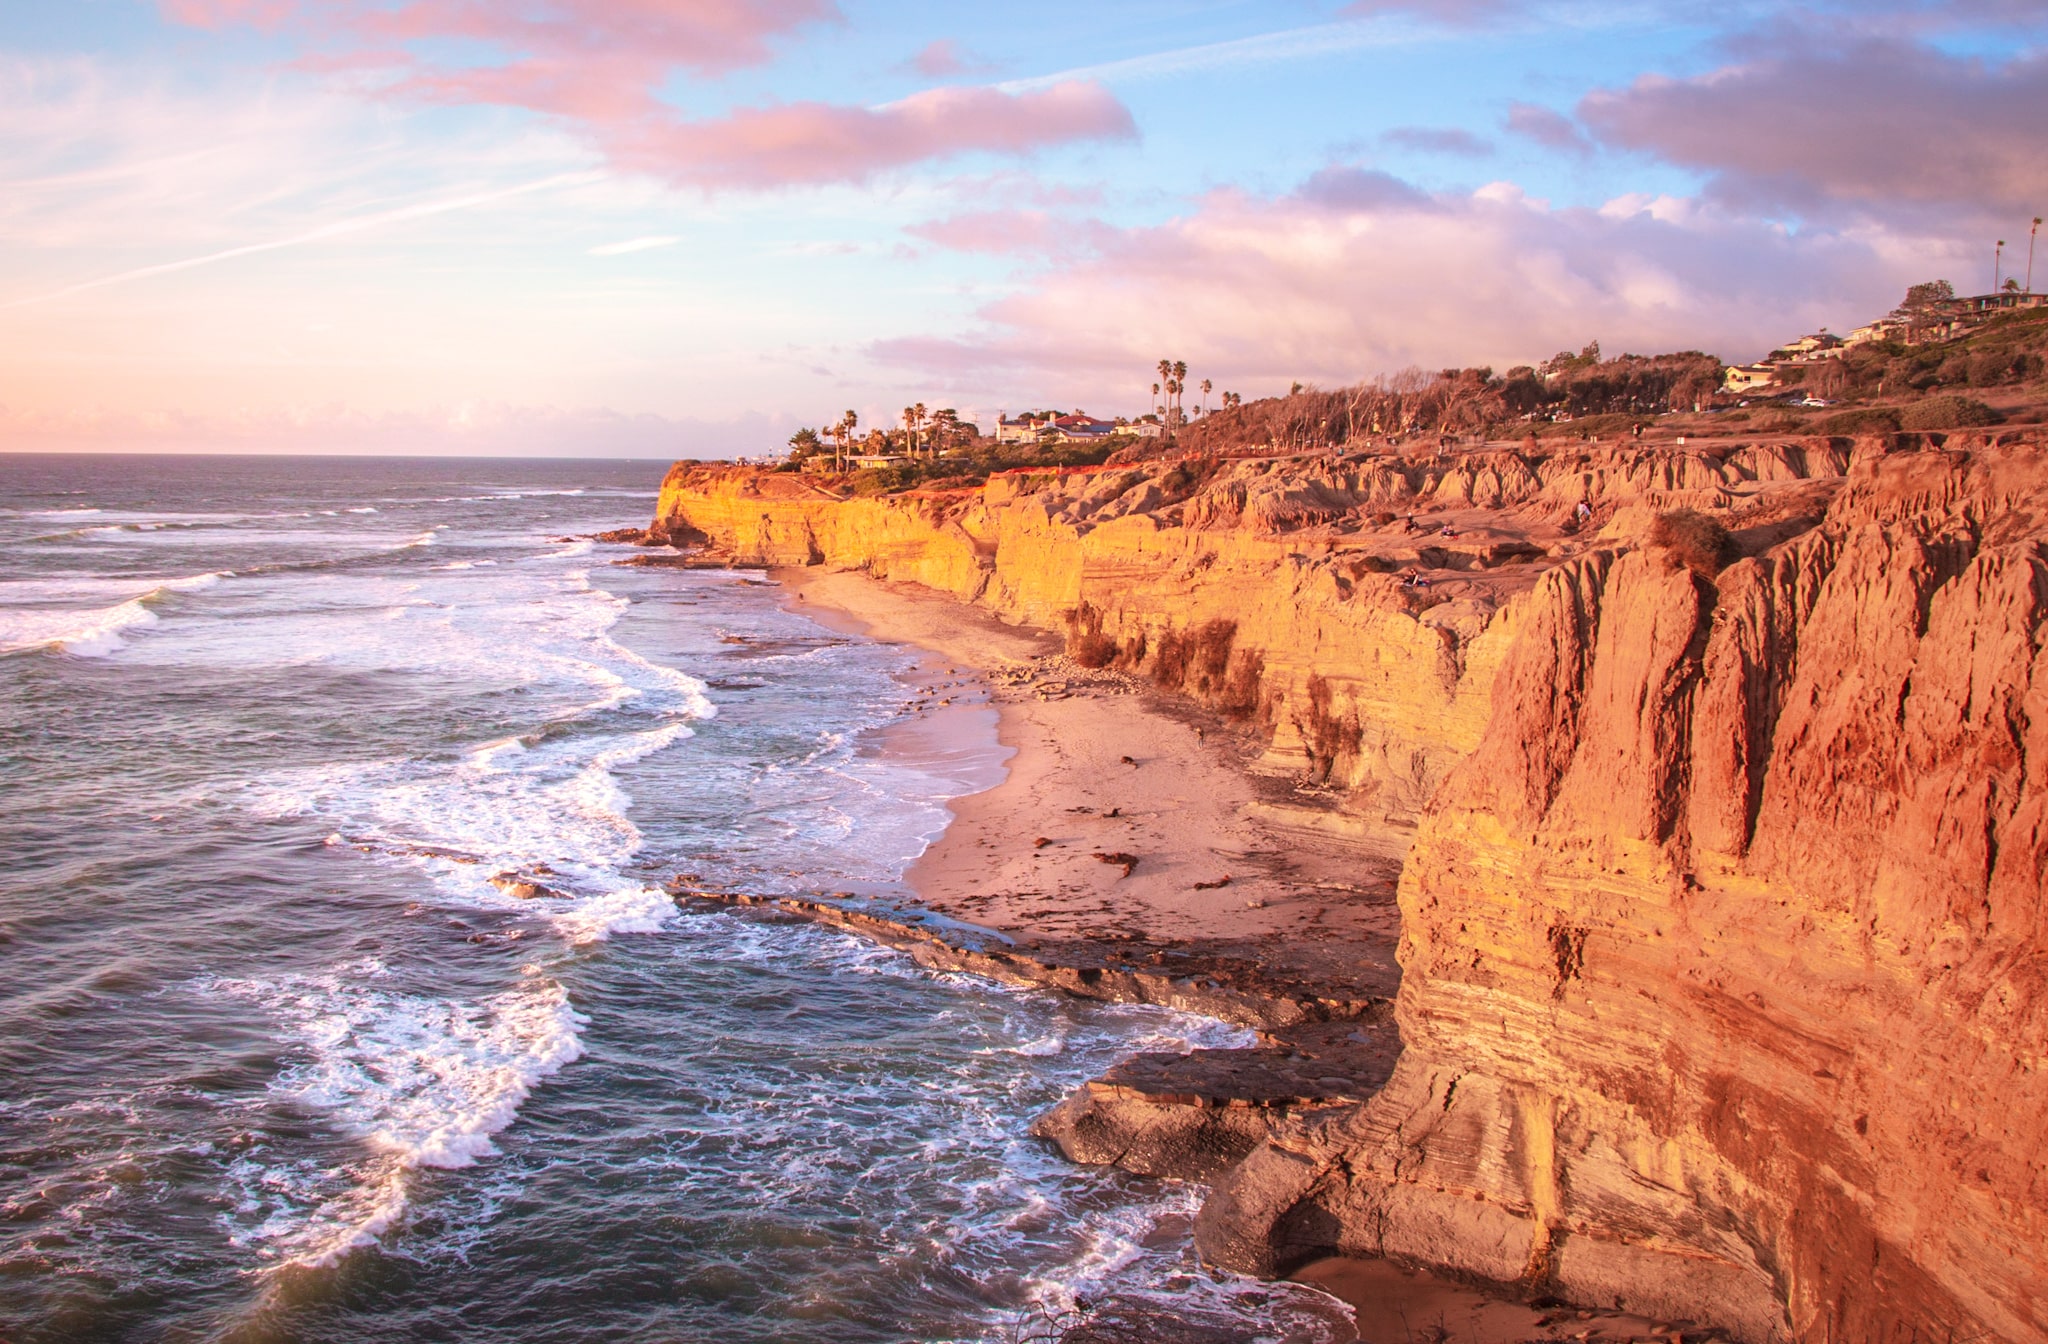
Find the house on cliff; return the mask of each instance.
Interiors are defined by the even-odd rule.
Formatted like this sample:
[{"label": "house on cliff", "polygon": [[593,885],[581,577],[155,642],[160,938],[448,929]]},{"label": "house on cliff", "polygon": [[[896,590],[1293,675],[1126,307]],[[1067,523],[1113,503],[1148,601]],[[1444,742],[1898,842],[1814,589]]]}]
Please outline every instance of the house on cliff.
[{"label": "house on cliff", "polygon": [[1126,431],[1127,427],[1081,414],[1062,415],[1056,413],[1026,414],[1014,419],[999,414],[997,443],[1029,443],[1050,442],[1063,444],[1099,442]]}]

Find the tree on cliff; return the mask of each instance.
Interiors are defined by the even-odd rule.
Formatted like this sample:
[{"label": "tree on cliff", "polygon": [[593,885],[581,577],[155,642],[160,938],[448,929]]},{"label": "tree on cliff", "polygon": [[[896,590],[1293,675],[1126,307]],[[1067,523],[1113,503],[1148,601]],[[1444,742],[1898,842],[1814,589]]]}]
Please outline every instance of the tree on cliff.
[{"label": "tree on cliff", "polygon": [[1905,298],[1894,314],[1901,316],[1917,315],[1955,299],[1954,286],[1945,279],[1909,285]]},{"label": "tree on cliff", "polygon": [[789,440],[790,453],[788,460],[794,464],[800,464],[824,449],[818,431],[812,428],[805,427],[799,429]]},{"label": "tree on cliff", "polygon": [[848,409],[835,427],[835,435],[838,447],[838,459],[836,464],[839,470],[845,470],[847,452],[854,430],[858,427],[859,418],[856,411]]}]

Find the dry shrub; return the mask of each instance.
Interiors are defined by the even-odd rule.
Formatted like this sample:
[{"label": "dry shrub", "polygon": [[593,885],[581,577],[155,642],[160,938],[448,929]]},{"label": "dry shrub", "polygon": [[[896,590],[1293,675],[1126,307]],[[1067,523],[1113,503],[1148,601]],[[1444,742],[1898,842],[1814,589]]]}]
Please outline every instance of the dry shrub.
[{"label": "dry shrub", "polygon": [[1692,509],[1679,509],[1657,514],[1646,539],[1650,545],[1668,550],[1684,565],[1710,581],[1732,555],[1732,545],[1726,528],[1715,520]]},{"label": "dry shrub", "polygon": [[1119,649],[1115,640],[1103,632],[1103,614],[1084,601],[1080,606],[1063,613],[1067,629],[1065,644],[1067,655],[1083,667],[1097,669],[1107,666],[1117,655]]},{"label": "dry shrub", "polygon": [[1184,685],[1189,661],[1188,641],[1185,633],[1169,630],[1159,636],[1153,646],[1152,676],[1156,684],[1166,689],[1179,689]]},{"label": "dry shrub", "polygon": [[1236,629],[1235,621],[1213,620],[1184,631],[1169,631],[1159,636],[1155,647],[1152,673],[1154,681],[1164,688],[1182,690],[1200,696],[1212,696],[1223,689],[1227,679]]},{"label": "dry shrub", "polygon": [[1906,408],[1900,418],[1901,428],[1916,431],[1943,430],[1988,425],[1998,422],[1999,416],[1991,407],[1973,399],[1953,395],[1932,397]]},{"label": "dry shrub", "polygon": [[1238,717],[1249,716],[1260,707],[1264,665],[1263,653],[1256,650],[1239,650],[1234,658],[1217,699],[1217,706],[1226,713]]},{"label": "dry shrub", "polygon": [[1118,656],[1119,650],[1117,642],[1109,636],[1099,632],[1078,635],[1070,634],[1067,640],[1067,651],[1070,658],[1084,668],[1099,669],[1109,666]]},{"label": "dry shrub", "polygon": [[1814,425],[1815,433],[1844,436],[1886,434],[1897,432],[1901,427],[1901,417],[1895,409],[1881,407],[1874,407],[1844,411],[1823,418]]},{"label": "dry shrub", "polygon": [[1327,782],[1339,762],[1357,755],[1362,729],[1354,710],[1341,716],[1334,714],[1334,696],[1326,679],[1318,675],[1308,678],[1308,709],[1297,721],[1310,762],[1312,778],[1318,783]]}]

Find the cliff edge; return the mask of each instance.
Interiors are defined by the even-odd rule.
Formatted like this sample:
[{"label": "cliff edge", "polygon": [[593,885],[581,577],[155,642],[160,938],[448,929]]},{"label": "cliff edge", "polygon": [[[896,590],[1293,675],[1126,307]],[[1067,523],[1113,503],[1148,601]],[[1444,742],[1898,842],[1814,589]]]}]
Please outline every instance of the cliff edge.
[{"label": "cliff edge", "polygon": [[663,487],[655,532],[749,562],[834,565],[922,583],[1065,636],[1075,658],[1126,668],[1246,720],[1272,742],[1264,766],[1335,806],[1312,819],[1401,864],[1400,1062],[1370,1101],[1289,1120],[1216,1180],[1197,1238],[1219,1263],[1269,1275],[1328,1252],[1380,1255],[1576,1301],[1717,1322],[1743,1340],[2048,1340],[2048,962],[2042,950],[2048,766],[2048,449],[2019,433],[1476,453],[1432,460],[1365,455],[1185,462],[999,476],[982,490],[865,498],[797,476],[678,465]]}]

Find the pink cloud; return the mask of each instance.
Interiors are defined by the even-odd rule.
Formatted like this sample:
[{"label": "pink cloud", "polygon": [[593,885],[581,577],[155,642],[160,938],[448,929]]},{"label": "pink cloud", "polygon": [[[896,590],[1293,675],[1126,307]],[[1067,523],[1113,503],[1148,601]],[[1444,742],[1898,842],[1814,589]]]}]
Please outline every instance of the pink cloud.
[{"label": "pink cloud", "polygon": [[792,414],[748,412],[721,419],[623,412],[604,407],[564,407],[490,402],[408,411],[373,411],[340,404],[218,412],[175,409],[129,412],[87,411],[33,411],[0,405],[0,453],[43,451],[257,453],[287,451],[347,454],[425,452],[464,456],[612,456],[672,460],[678,456],[709,457],[759,453],[782,444],[798,423]]},{"label": "pink cloud", "polygon": [[934,79],[955,77],[983,67],[977,62],[971,61],[962,53],[957,43],[950,39],[939,39],[930,43],[911,58],[908,64],[916,72]]},{"label": "pink cloud", "polygon": [[1061,217],[1044,210],[1019,208],[968,212],[912,226],[906,232],[953,251],[1009,255],[1038,254],[1074,257],[1100,246],[1118,236],[1099,220]]},{"label": "pink cloud", "polygon": [[1381,143],[1397,148],[1427,153],[1446,154],[1470,157],[1485,157],[1493,154],[1493,145],[1468,131],[1458,128],[1415,126],[1394,127],[1380,136]]},{"label": "pink cloud", "polygon": [[508,52],[524,53],[542,67],[573,58],[613,58],[656,70],[677,66],[712,75],[768,60],[770,40],[806,24],[838,17],[832,0],[579,0],[333,0],[159,0],[166,15],[181,23],[209,27],[249,24],[274,29],[293,27],[317,39],[393,44],[452,38],[492,44]]},{"label": "pink cloud", "polygon": [[1217,192],[1188,216],[1154,227],[1102,232],[1100,247],[1084,259],[1056,262],[983,312],[983,328],[965,334],[883,341],[871,351],[880,360],[974,387],[998,376],[1032,395],[1098,398],[1128,386],[1167,349],[1247,396],[1295,379],[1338,384],[1398,367],[1528,363],[1596,338],[1612,352],[1702,348],[1742,360],[1817,324],[1842,327],[1888,308],[1906,283],[1938,269],[1942,248],[1914,239],[1816,231],[1792,234],[1768,224],[1668,198],[1621,200],[1600,209],[1556,209],[1503,183],[1467,193],[1427,194],[1379,174],[1337,168],[1318,175],[1309,189],[1275,199]]},{"label": "pink cloud", "polygon": [[1552,109],[1533,104],[1517,102],[1511,105],[1502,127],[1510,133],[1529,139],[1554,150],[1580,155],[1592,153],[1592,146],[1583,133],[1570,119]]},{"label": "pink cloud", "polygon": [[[316,51],[309,64],[383,72],[387,94],[435,102],[515,106],[561,117],[577,125],[621,166],[679,184],[753,188],[866,180],[881,171],[973,151],[1018,156],[1064,141],[1132,137],[1137,131],[1128,111],[1099,85],[1074,82],[1016,95],[989,88],[939,88],[879,108],[804,102],[735,109],[722,116],[691,120],[678,116],[658,92],[676,69],[710,75],[769,59],[771,39],[838,15],[832,0],[405,0],[159,0],[167,16],[210,28],[240,23],[293,32]],[[437,62],[425,54],[451,39],[482,44],[494,58],[460,65]]]},{"label": "pink cloud", "polygon": [[2032,215],[2048,195],[2048,55],[2037,52],[1998,64],[1895,41],[1865,41],[1846,48],[1811,41],[1789,44],[1791,53],[1682,80],[1648,75],[1627,88],[1593,93],[1580,104],[1580,116],[1603,141],[1715,174],[1715,194],[1745,204],[1814,210],[1845,206],[1884,213],[1949,206]]},{"label": "pink cloud", "polygon": [[631,129],[610,139],[612,155],[623,165],[680,182],[722,186],[759,187],[798,183],[859,182],[885,170],[920,161],[976,151],[1018,155],[1071,140],[1136,137],[1136,127],[1127,110],[1100,85],[1075,82],[1015,95],[991,88],[940,88],[878,108],[802,103],[738,110],[719,120],[657,123]]}]

